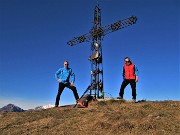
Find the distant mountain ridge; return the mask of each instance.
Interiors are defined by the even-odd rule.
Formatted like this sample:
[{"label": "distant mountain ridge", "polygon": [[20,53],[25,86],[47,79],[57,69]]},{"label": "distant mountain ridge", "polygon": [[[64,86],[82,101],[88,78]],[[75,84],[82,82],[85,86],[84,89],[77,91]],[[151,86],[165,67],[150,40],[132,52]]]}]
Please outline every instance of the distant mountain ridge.
[{"label": "distant mountain ridge", "polygon": [[35,110],[39,110],[46,109],[54,107],[54,105],[49,104],[47,105],[39,106],[35,108]]},{"label": "distant mountain ridge", "polygon": [[9,104],[5,106],[4,107],[0,108],[0,112],[22,112],[34,110],[39,110],[46,109],[54,107],[55,106],[50,104],[34,107],[36,108],[32,109],[25,110],[13,104]]},{"label": "distant mountain ridge", "polygon": [[8,105],[1,108],[0,107],[0,112],[23,112],[26,111],[21,108],[13,104],[8,104]]}]

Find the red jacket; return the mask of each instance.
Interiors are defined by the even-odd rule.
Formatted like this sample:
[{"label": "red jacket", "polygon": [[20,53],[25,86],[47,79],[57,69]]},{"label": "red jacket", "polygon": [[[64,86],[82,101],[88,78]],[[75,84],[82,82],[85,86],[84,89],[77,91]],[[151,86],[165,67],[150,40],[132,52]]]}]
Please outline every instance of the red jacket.
[{"label": "red jacket", "polygon": [[124,64],[123,75],[125,80],[126,79],[135,79],[136,78],[135,71],[135,65],[132,63],[129,65]]}]

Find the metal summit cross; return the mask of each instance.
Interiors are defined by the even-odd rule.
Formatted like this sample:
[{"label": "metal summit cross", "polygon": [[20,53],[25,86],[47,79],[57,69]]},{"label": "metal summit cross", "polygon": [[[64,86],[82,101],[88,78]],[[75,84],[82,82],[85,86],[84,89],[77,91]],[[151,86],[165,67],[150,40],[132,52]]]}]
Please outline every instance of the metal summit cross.
[{"label": "metal summit cross", "polygon": [[103,78],[103,73],[102,54],[102,37],[106,36],[105,35],[123,28],[127,27],[136,23],[137,19],[135,16],[132,16],[128,18],[121,20],[118,21],[106,26],[101,26],[101,10],[99,6],[100,5],[96,5],[94,11],[94,17],[93,26],[89,33],[85,34],[81,36],[76,37],[71,40],[67,42],[68,45],[73,46],[80,43],[88,41],[88,42],[91,41],[91,49],[92,53],[89,59],[91,63],[91,73],[90,77],[91,81],[90,85],[89,85],[84,94],[88,91],[89,91],[90,95],[93,96],[94,99],[99,99],[104,98]]}]

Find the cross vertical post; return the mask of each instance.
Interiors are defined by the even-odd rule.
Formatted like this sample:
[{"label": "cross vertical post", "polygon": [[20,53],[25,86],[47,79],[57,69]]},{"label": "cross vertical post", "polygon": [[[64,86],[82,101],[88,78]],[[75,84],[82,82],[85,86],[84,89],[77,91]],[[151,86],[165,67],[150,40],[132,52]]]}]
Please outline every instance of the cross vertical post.
[{"label": "cross vertical post", "polygon": [[95,99],[98,98],[104,98],[103,80],[103,70],[102,57],[102,53],[101,36],[102,36],[101,29],[101,11],[99,7],[100,6],[96,6],[94,10],[94,18],[93,27],[90,32],[92,36],[91,50],[92,54],[89,59],[91,63],[91,82],[90,95],[92,95]]}]

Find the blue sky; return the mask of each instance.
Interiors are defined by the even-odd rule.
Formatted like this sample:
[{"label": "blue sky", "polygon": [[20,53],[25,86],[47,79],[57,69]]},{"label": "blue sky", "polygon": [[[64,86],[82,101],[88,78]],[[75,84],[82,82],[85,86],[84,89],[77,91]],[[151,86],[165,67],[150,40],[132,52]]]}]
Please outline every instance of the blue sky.
[{"label": "blue sky", "polygon": [[[39,105],[54,104],[57,92],[58,84],[55,79],[54,74],[59,68],[63,66],[63,61],[68,60],[76,76],[75,86],[77,87],[80,97],[90,83],[90,62],[87,60],[91,53],[89,42],[82,43],[72,47],[65,44],[74,37],[82,35],[89,32],[93,24],[93,10],[98,1],[94,0],[4,0],[0,0],[0,107],[12,103],[24,109],[34,108]],[[104,85],[105,97],[117,97],[122,80],[121,70],[124,63],[123,61],[124,57],[129,56],[134,63],[139,67],[139,81],[137,84],[137,99],[156,100],[180,100],[180,85],[179,83],[180,69],[179,65],[180,61],[179,50],[180,52],[180,30],[179,26],[180,14],[180,4],[179,0],[99,0],[102,16],[102,27],[117,21],[135,15],[138,19],[136,24],[109,34],[105,36],[102,43],[103,55]],[[72,91],[66,88],[61,96],[60,105],[76,103]],[[131,89],[129,85],[125,90],[124,98],[130,100],[131,98]]]}]

